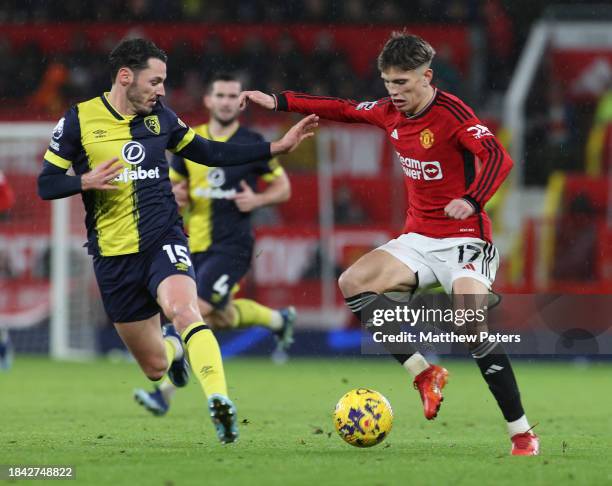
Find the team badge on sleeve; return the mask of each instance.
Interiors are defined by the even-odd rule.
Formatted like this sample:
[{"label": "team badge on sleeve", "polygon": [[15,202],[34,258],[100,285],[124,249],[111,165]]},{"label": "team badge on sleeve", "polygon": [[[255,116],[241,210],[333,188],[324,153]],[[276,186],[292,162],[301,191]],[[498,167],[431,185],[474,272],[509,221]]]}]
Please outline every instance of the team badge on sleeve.
[{"label": "team badge on sleeve", "polygon": [[159,120],[157,115],[152,115],[144,118],[144,124],[147,129],[151,132],[156,135],[160,135],[160,127]]},{"label": "team badge on sleeve", "polygon": [[485,126],[483,125],[477,124],[468,128],[467,127],[467,131],[471,133],[475,137],[473,138],[479,139],[488,136],[493,136],[493,135],[489,129]]},{"label": "team badge on sleeve", "polygon": [[363,110],[367,111],[371,110],[376,106],[377,102],[378,101],[373,101],[369,102],[362,102],[357,105],[356,110]]},{"label": "team badge on sleeve", "polygon": [[423,148],[428,149],[432,147],[434,143],[434,134],[431,130],[427,129],[424,129],[420,134],[420,142]]},{"label": "team badge on sleeve", "polygon": [[53,130],[52,135],[54,139],[58,139],[62,137],[64,129],[65,118],[64,117],[60,119],[56,125]]}]

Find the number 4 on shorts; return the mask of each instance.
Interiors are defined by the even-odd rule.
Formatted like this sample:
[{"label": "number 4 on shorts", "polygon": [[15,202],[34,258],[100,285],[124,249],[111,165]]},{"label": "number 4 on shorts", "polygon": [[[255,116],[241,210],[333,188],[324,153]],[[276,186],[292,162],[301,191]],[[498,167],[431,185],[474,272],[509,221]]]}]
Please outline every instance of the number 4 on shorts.
[{"label": "number 4 on shorts", "polygon": [[219,295],[223,297],[228,293],[229,289],[228,283],[227,282],[229,278],[229,274],[222,274],[216,281],[213,286],[213,290]]}]

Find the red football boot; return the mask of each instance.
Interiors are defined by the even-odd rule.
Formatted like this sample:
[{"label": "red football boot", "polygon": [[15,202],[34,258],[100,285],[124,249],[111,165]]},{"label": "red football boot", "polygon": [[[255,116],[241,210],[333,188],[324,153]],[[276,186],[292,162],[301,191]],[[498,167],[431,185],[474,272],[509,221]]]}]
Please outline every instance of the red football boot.
[{"label": "red football boot", "polygon": [[436,417],[443,400],[442,389],[447,382],[448,376],[448,372],[445,368],[435,365],[430,365],[427,369],[415,377],[414,382],[414,388],[418,389],[422,400],[426,419],[431,420]]},{"label": "red football boot", "polygon": [[512,444],[511,455],[516,456],[534,456],[539,454],[539,437],[536,435],[528,431],[528,432],[516,434],[511,437]]}]

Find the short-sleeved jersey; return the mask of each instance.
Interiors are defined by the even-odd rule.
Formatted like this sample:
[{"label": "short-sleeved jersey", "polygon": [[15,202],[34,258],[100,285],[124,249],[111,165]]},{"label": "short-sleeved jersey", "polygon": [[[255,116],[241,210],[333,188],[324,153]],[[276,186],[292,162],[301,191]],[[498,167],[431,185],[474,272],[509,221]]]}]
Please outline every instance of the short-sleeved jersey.
[{"label": "short-sleeved jersey", "polygon": [[78,104],[68,110],[55,127],[49,147],[43,158],[48,162],[64,169],[72,168],[77,175],[90,171],[98,165],[115,157],[124,165],[123,170],[112,183],[119,189],[107,191],[95,190],[82,192],[82,197],[85,205],[89,252],[94,255],[109,256],[128,254],[144,251],[171,227],[181,222],[169,177],[169,166],[165,154],[165,150],[179,151],[193,140],[195,132],[184,124],[172,111],[159,102],[148,116],[133,115],[129,116],[121,115],[110,103],[106,94]]},{"label": "short-sleeved jersey", "polygon": [[[491,242],[491,223],[483,208],[508,174],[513,164],[511,158],[489,130],[466,104],[453,95],[436,89],[430,103],[418,113],[408,115],[397,110],[389,98],[368,102],[362,102],[288,92],[276,96],[278,109],[308,114],[315,113],[323,118],[346,122],[372,124],[384,129],[396,152],[403,171],[407,197],[407,214],[403,232],[412,232],[435,238],[462,237],[475,237]],[[451,219],[444,214],[444,207],[455,198],[463,198],[475,207],[475,214],[464,220]]]},{"label": "short-sleeved jersey", "polygon": [[[224,167],[210,167],[190,161],[176,155],[172,157],[170,177],[173,183],[189,178],[189,193],[191,204],[187,228],[190,239],[190,252],[200,252],[212,250],[228,253],[250,253],[254,242],[250,220],[250,213],[240,211],[231,197],[242,190],[240,184],[243,179],[252,189],[256,191],[257,179],[261,178],[269,182],[284,173],[276,158],[261,160],[240,166]],[[245,144],[264,141],[261,135],[241,126],[230,136],[219,138],[212,138],[207,123],[193,128],[198,135],[213,141]]]}]

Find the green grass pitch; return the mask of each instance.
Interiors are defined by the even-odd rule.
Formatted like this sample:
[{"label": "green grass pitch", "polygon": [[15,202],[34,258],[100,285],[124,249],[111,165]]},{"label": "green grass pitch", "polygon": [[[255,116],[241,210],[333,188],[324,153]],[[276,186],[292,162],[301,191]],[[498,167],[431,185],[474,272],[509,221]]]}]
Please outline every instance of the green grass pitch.
[{"label": "green grass pitch", "polygon": [[[179,392],[167,417],[153,418],[133,401],[132,389],[148,385],[133,362],[57,363],[37,358],[18,358],[12,371],[0,374],[0,464],[70,464],[76,467],[76,484],[180,485],[400,485],[547,484],[591,485],[612,484],[612,386],[612,365],[590,365],[517,363],[515,367],[527,412],[541,438],[541,457],[509,457],[510,445],[501,416],[474,363],[446,361],[451,374],[439,418],[429,423],[423,418],[420,401],[407,375],[389,359],[379,359],[295,360],[279,367],[268,360],[233,359],[225,364],[231,393],[238,408],[241,436],[238,443],[222,447],[215,438],[199,386],[195,382]],[[386,394],[395,411],[394,427],[388,439],[376,448],[358,449],[343,443],[334,431],[330,413],[339,397],[351,388],[366,386]]]}]

